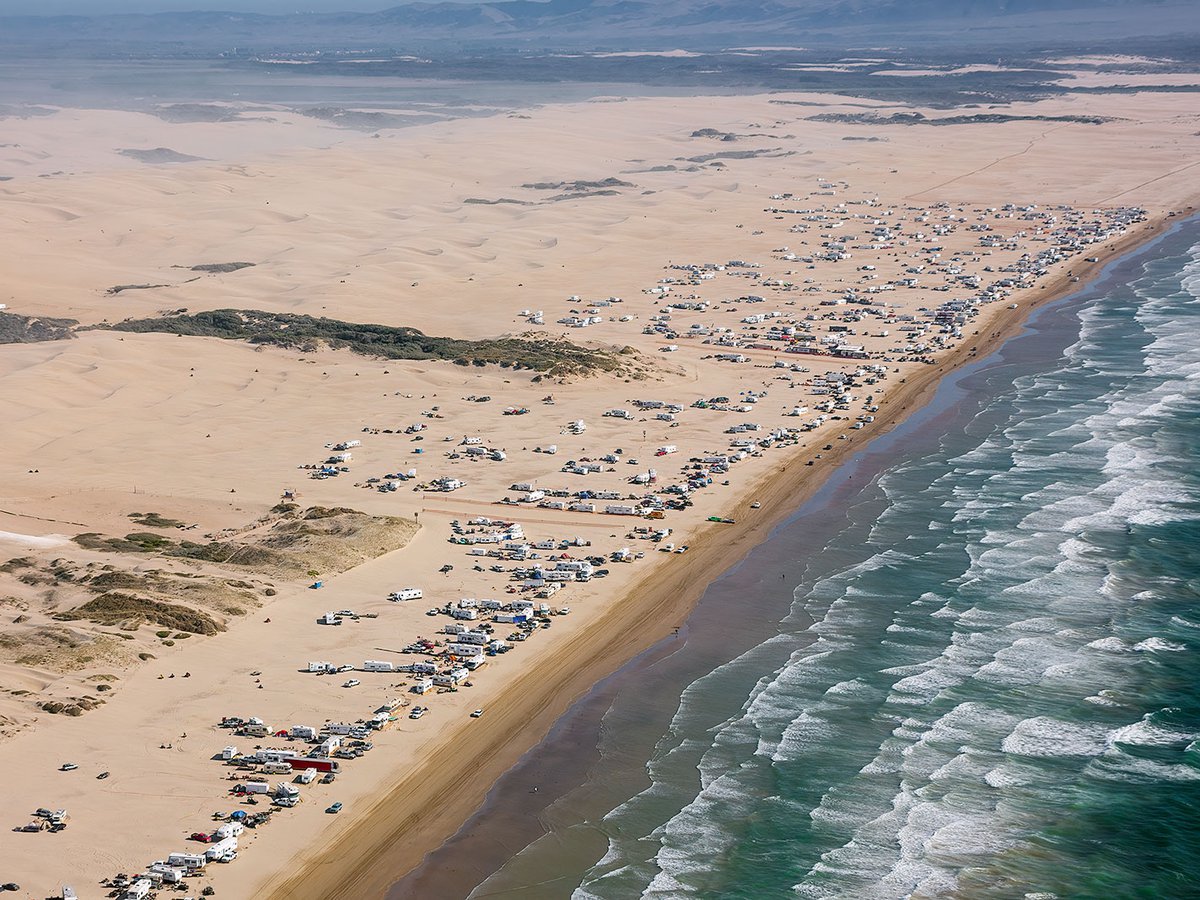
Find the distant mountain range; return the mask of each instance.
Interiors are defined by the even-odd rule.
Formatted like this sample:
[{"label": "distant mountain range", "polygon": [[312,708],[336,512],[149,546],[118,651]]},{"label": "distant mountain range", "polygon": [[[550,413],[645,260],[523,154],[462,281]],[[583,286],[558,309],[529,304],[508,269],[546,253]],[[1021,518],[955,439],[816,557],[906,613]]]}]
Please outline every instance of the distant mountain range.
[{"label": "distant mountain range", "polygon": [[418,2],[371,13],[267,15],[227,12],[207,12],[128,15],[0,18],[0,46],[7,48],[53,45],[87,45],[97,50],[159,45],[180,51],[234,47],[265,50],[342,47],[431,47],[436,45],[632,49],[656,47],[710,48],[752,41],[757,43],[876,41],[949,44],[960,43],[1078,44],[1082,41],[1200,33],[1200,3],[1190,0],[543,0],[500,0],[488,3]]}]

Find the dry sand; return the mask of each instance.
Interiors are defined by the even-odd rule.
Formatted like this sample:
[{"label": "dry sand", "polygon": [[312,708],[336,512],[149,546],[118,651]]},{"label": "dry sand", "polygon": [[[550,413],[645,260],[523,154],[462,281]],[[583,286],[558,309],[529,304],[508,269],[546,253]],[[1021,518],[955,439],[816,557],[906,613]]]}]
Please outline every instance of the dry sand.
[{"label": "dry sand", "polygon": [[[581,536],[600,551],[654,546],[622,537],[634,522],[604,515],[494,505],[512,483],[629,490],[624,477],[647,468],[655,447],[674,442],[682,452],[656,462],[665,485],[689,457],[727,448],[726,426],[751,419],[768,429],[810,421],[781,415],[795,402],[811,406],[823,398],[776,380],[775,351],[743,351],[753,363],[716,363],[714,346],[641,334],[662,303],[649,296],[668,263],[753,260],[767,276],[837,291],[860,283],[859,265],[877,262],[882,279],[902,275],[901,246],[809,269],[775,250],[812,251],[827,225],[789,234],[799,218],[763,212],[766,206],[811,206],[877,197],[888,221],[948,202],[936,215],[1013,203],[1146,206],[1152,218],[1122,239],[1133,243],[1194,201],[1195,118],[1185,94],[1087,95],[1004,110],[1026,115],[1108,115],[1104,126],[1033,122],[936,128],[806,122],[817,109],[774,101],[820,101],[836,112],[857,108],[814,95],[626,101],[546,107],[515,117],[454,121],[325,144],[325,130],[252,153],[258,137],[233,133],[246,123],[174,124],[140,116],[139,144],[227,161],[156,166],[119,156],[133,114],[86,113],[94,141],[81,150],[76,112],[15,122],[20,145],[46,171],[69,171],[53,155],[68,146],[70,174],[0,183],[3,297],[13,312],[101,322],[177,309],[256,308],[417,327],[431,334],[476,338],[535,329],[517,311],[545,310],[546,332],[580,342],[633,346],[657,367],[651,380],[626,382],[605,375],[552,385],[511,370],[369,359],[341,351],[295,352],[206,339],[84,331],[76,340],[0,347],[0,409],[13,440],[0,464],[0,556],[135,570],[187,568],[154,555],[106,554],[56,542],[82,532],[125,535],[130,513],[153,511],[210,532],[246,525],[295,489],[302,505],[343,506],[420,520],[413,542],[306,590],[303,579],[272,580],[275,594],[220,635],[161,643],[151,624],[122,639],[117,626],[82,629],[86,637],[154,649],[144,665],[127,656],[54,668],[3,663],[7,741],[0,745],[0,765],[22,777],[8,792],[12,828],[38,807],[67,808],[73,818],[63,834],[12,834],[0,851],[0,874],[41,897],[67,881],[88,898],[99,878],[163,858],[229,803],[215,751],[276,742],[235,739],[214,727],[222,715],[257,715],[278,726],[360,719],[410,684],[408,677],[362,673],[355,688],[297,671],[310,659],[362,665],[449,621],[424,616],[426,608],[466,596],[506,598],[507,575],[475,572],[463,548],[447,544],[450,520],[482,515],[519,520],[530,538]],[[891,362],[903,370],[857,396],[876,393],[877,420],[854,433],[840,420],[739,464],[666,522],[689,554],[655,554],[554,598],[574,611],[474,676],[472,689],[430,697],[431,714],[376,734],[376,750],[347,766],[335,785],[305,788],[306,802],[243,841],[239,859],[206,875],[223,897],[370,897],[458,826],[494,780],[590,682],[675,625],[708,581],[744,553],[844,455],[909,411],[947,368],[1012,330],[1031,306],[1069,287],[1088,268],[1078,256],[1028,289],[992,306],[935,365]],[[725,273],[699,287],[676,286],[712,300],[763,293],[766,303],[675,314],[676,327],[712,322],[737,329],[743,316],[773,309],[798,318],[831,294],[780,290]],[[684,409],[678,424],[601,418],[636,397],[678,401],[770,390],[747,414]],[[364,479],[410,468],[469,482],[453,494],[369,490]],[[40,615],[61,609],[54,585],[21,582],[14,571],[0,581],[0,602]],[[360,437],[350,475],[314,482],[300,466],[324,459],[328,442]],[[105,704],[76,718],[44,714],[34,703],[92,689],[106,676]],[[557,472],[563,462],[619,448],[642,463],[586,477]],[[610,179],[630,184],[568,200],[530,184]],[[565,329],[556,319],[608,296],[622,296],[591,329]],[[508,453],[505,463],[443,457],[466,434]],[[913,288],[882,295],[900,311],[935,305],[955,295]],[[316,625],[317,616],[343,607],[379,615],[335,628]],[[964,262],[971,272],[1045,247],[1022,239],[1022,248]],[[787,356],[817,372],[854,370],[856,361]],[[978,244],[965,226],[944,237],[944,258]],[[419,445],[403,434],[361,434],[362,428],[401,429],[415,421],[430,425]],[[869,321],[854,339],[890,356],[900,334],[872,339]],[[199,277],[189,266],[235,260],[255,267]],[[391,605],[385,594],[407,584],[424,588],[425,600]],[[704,127],[746,136],[731,144],[691,135]],[[562,436],[563,424],[584,418],[586,435]],[[734,516],[734,526],[707,525],[707,515]],[[335,798],[347,806],[338,818],[321,812]],[[556,457],[528,452],[551,442],[562,448]],[[505,405],[530,407],[527,416],[501,416]],[[695,161],[728,150],[764,153]],[[167,284],[109,294],[113,285]],[[1007,235],[1025,223],[992,220]],[[369,862],[390,844],[387,868]],[[877,133],[888,142],[843,140]]]}]

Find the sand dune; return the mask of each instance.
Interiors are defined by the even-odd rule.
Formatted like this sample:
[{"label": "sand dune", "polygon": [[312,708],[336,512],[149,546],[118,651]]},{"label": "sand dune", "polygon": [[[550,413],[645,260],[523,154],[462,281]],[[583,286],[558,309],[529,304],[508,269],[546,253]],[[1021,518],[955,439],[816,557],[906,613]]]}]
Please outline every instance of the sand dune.
[{"label": "sand dune", "polygon": [[5,531],[0,531],[0,543],[12,544],[31,549],[45,549],[69,545],[69,539],[62,535],[31,535]]},{"label": "sand dune", "polygon": [[61,207],[26,203],[21,205],[20,210],[12,210],[24,224],[33,225],[51,222],[68,222],[81,218],[80,214]]}]

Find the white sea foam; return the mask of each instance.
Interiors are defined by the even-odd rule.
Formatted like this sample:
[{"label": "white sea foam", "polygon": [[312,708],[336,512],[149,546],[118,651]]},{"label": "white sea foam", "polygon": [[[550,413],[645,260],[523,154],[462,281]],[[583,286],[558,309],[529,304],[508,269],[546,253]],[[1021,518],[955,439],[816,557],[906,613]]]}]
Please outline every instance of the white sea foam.
[{"label": "white sea foam", "polygon": [[1038,716],[1022,720],[1002,743],[1003,752],[1033,758],[1071,758],[1096,756],[1103,752],[1107,745],[1107,732],[1102,726],[1072,723],[1046,716]]},{"label": "white sea foam", "polygon": [[1123,696],[1121,692],[1111,689],[1102,689],[1095,694],[1084,698],[1086,701],[1095,705],[1113,708],[1125,707],[1129,705],[1129,701]]},{"label": "white sea foam", "polygon": [[976,674],[976,678],[993,683],[1011,685],[1024,685],[1033,684],[1040,680],[1051,666],[1065,664],[1074,652],[1044,637],[1021,637],[995,655],[994,659],[979,669]]},{"label": "white sea foam", "polygon": [[894,693],[902,695],[914,695],[910,697],[893,699],[900,702],[925,702],[946,689],[961,683],[963,678],[943,668],[931,667],[924,671],[904,678],[894,684],[892,689]]},{"label": "white sea foam", "polygon": [[1200,739],[1200,732],[1187,731],[1157,723],[1155,719],[1155,713],[1148,713],[1139,721],[1115,730],[1109,734],[1109,743],[1146,747],[1173,747],[1186,750],[1195,740]]},{"label": "white sea foam", "polygon": [[1109,636],[1089,642],[1086,646],[1090,649],[1120,653],[1132,652],[1133,647],[1120,638],[1113,636]]},{"label": "white sea foam", "polygon": [[1191,765],[1180,763],[1165,763],[1121,753],[1110,753],[1089,763],[1084,772],[1090,777],[1105,780],[1115,781],[1149,783],[1176,782],[1200,782],[1200,770]]},{"label": "white sea foam", "polygon": [[1030,780],[1027,774],[1017,767],[1007,764],[1002,764],[990,770],[983,776],[983,780],[988,786],[998,789],[1012,788],[1029,784]]},{"label": "white sea foam", "polygon": [[860,696],[873,690],[869,684],[862,679],[857,678],[852,680],[842,681],[835,684],[828,688],[826,694],[831,696],[848,697]]},{"label": "white sea foam", "polygon": [[1150,637],[1134,645],[1134,649],[1139,651],[1158,652],[1181,652],[1187,650],[1186,646],[1180,643],[1169,641],[1165,639],[1157,637]]},{"label": "white sea foam", "polygon": [[808,751],[823,746],[837,735],[839,728],[827,719],[805,712],[791,722],[779,742],[778,748],[772,755],[773,760],[777,762],[798,758]]}]

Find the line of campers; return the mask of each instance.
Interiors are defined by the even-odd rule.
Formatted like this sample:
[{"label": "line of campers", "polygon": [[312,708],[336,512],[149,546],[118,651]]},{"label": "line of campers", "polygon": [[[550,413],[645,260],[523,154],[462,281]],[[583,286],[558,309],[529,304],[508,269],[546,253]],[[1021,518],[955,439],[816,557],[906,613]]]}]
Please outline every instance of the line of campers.
[{"label": "line of campers", "polygon": [[244,832],[244,825],[240,822],[232,821],[221,824],[212,835],[212,841],[200,852],[171,852],[165,860],[157,860],[146,867],[145,872],[128,884],[120,896],[122,900],[145,900],[154,891],[166,884],[181,884],[187,876],[196,874],[211,862],[229,863],[238,857],[238,837]]},{"label": "line of campers", "polygon": [[495,461],[504,461],[507,457],[503,450],[483,446],[483,438],[476,436],[465,436],[458,445],[464,448],[463,453],[470,457],[489,458]]},{"label": "line of campers", "polygon": [[[552,568],[547,569],[536,563],[529,569],[518,570],[526,577],[524,586],[536,590],[543,588],[552,583],[579,582],[590,581],[596,571],[591,563],[585,560],[558,560]],[[474,609],[495,610],[502,609],[505,605],[493,600],[482,600],[466,606],[451,607],[449,614],[457,618],[474,619],[477,614],[469,614],[465,611]],[[525,559],[528,555],[528,544],[513,548],[513,559]],[[513,601],[509,606],[516,606],[520,601]]]},{"label": "line of campers", "polygon": [[[637,503],[610,503],[600,507],[594,500],[620,500],[628,496],[625,492],[609,490],[570,491],[557,489],[539,489],[529,482],[513,483],[509,490],[524,491],[524,496],[506,502],[515,503],[533,503],[542,508],[567,511],[653,518],[664,518],[661,506],[656,505],[652,497],[646,497]],[[516,558],[525,558],[531,550],[554,550],[557,544],[551,540],[525,544],[518,542],[508,543],[501,549],[505,552],[521,554]],[[630,482],[641,485],[654,484],[658,481],[657,471],[651,468],[630,478]],[[672,445],[666,446],[662,455],[679,451]],[[473,551],[471,555],[495,555],[483,550]]]},{"label": "line of campers", "polygon": [[450,539],[450,543],[469,545],[503,543],[509,541],[522,541],[524,537],[523,527],[518,523],[494,523],[489,520],[488,524],[495,525],[503,525],[504,530],[499,530],[482,533],[463,533],[459,528]]},{"label": "line of campers", "polygon": [[[314,744],[320,743],[308,757],[291,750],[258,752],[278,752],[282,754],[281,758],[293,759],[297,761],[293,768],[300,769],[311,767],[327,771],[338,771],[336,767],[321,769],[321,755],[327,756],[340,745],[340,738],[346,736],[358,739],[366,737],[370,730],[383,728],[391,719],[391,714],[403,704],[400,699],[391,699],[376,710],[372,717],[354,725],[330,722],[325,724],[319,729],[306,725],[295,725],[288,729],[275,730],[258,717],[243,719],[239,717],[226,717],[221,720],[220,727],[234,729],[237,735],[256,738],[271,737],[285,737]],[[332,663],[310,662],[308,669],[313,672],[338,670]],[[221,753],[220,758],[226,762],[241,757],[236,747],[228,746]],[[255,754],[256,761],[264,761]]]},{"label": "line of campers", "polygon": [[[382,728],[391,718],[385,706],[372,719],[357,723],[327,723],[319,733],[309,726],[294,726],[291,732],[315,745],[309,753],[302,753],[290,748],[258,748],[252,756],[241,754],[236,746],[225,746],[218,757],[228,763],[259,764],[259,772],[265,775],[283,775],[298,773],[297,781],[307,784],[315,780],[318,773],[335,776],[341,772],[340,759],[352,759],[361,754],[357,750],[372,728]],[[232,789],[235,793],[265,793],[266,789],[258,786],[253,782],[241,782]],[[388,706],[399,706],[401,701],[395,699]],[[357,742],[343,747],[347,739]]]},{"label": "line of campers", "polygon": [[286,748],[258,748],[252,756],[242,756],[234,746],[227,746],[221,751],[220,758],[225,761],[251,762],[261,764],[263,774],[282,774],[313,772],[337,774],[341,771],[339,761],[330,757],[340,749],[343,737],[348,736],[351,726],[345,724],[346,734],[331,734],[321,737],[316,736],[315,730],[307,726],[296,726],[292,731],[313,735],[312,742],[320,741],[319,745],[308,755]]}]

